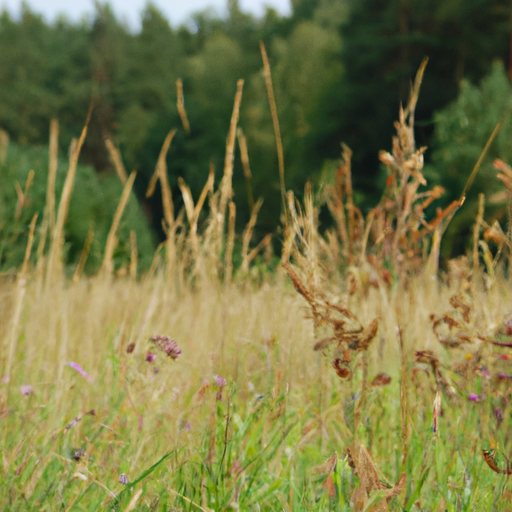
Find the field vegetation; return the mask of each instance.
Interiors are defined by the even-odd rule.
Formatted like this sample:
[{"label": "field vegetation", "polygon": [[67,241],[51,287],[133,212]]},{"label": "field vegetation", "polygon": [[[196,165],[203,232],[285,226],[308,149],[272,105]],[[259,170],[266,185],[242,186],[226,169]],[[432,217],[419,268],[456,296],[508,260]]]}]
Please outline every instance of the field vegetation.
[{"label": "field vegetation", "polygon": [[[137,227],[126,223],[135,175],[125,173],[120,153],[112,143],[108,144],[120,184],[117,205],[109,205],[110,221],[94,273],[83,273],[92,250],[89,236],[74,267],[66,265],[66,224],[72,220],[74,190],[87,173],[77,163],[89,125],[71,148],[67,174],[56,189],[57,123],[52,123],[44,212],[25,220],[25,207],[42,196],[32,188],[33,174],[19,187],[13,246],[25,245],[22,266],[1,275],[0,298],[3,319],[0,325],[2,382],[0,390],[1,453],[0,505],[3,510],[107,510],[132,511],[312,510],[369,511],[508,510],[512,495],[509,473],[512,361],[512,289],[508,275],[512,241],[510,227],[485,218],[485,197],[481,196],[467,255],[439,267],[441,239],[453,216],[458,216],[487,148],[483,148],[461,196],[436,209],[444,190],[429,186],[423,172],[425,148],[415,146],[414,116],[426,60],[419,69],[407,104],[399,112],[391,149],[378,155],[388,175],[380,201],[364,215],[355,202],[351,174],[351,151],[345,146],[332,183],[318,190],[307,184],[301,202],[285,186],[284,167],[280,167],[282,209],[278,254],[270,236],[253,236],[261,201],[252,205],[250,220],[240,236],[235,231],[237,211],[233,198],[233,163],[243,83],[239,81],[228,133],[221,181],[210,172],[200,194],[193,196],[184,180],[178,182],[184,207],[176,209],[167,178],[166,157],[174,132],[165,137],[149,192],[158,180],[162,188],[164,241],[155,249],[146,271],[141,273]],[[495,179],[511,206],[512,169],[497,159]],[[319,205],[326,205],[333,218],[332,228],[320,232]],[[125,257],[115,261],[120,231],[128,229]],[[277,129],[270,71],[262,46],[271,109]],[[14,158],[4,136],[3,159]],[[278,155],[281,142],[276,128]]]}]

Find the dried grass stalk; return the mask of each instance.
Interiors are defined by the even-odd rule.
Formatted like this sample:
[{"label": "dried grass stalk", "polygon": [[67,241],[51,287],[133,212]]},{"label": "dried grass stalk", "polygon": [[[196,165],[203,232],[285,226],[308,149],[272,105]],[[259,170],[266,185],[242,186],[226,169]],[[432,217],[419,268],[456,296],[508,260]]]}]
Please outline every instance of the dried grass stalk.
[{"label": "dried grass stalk", "polygon": [[16,295],[13,315],[11,318],[11,325],[8,340],[8,353],[4,377],[10,384],[10,376],[14,355],[16,349],[19,333],[19,328],[22,310],[23,310],[23,301],[26,290],[26,282],[28,271],[28,265],[33,243],[35,227],[39,215],[35,213],[30,224],[29,233],[24,259],[21,270],[18,275],[16,286]]},{"label": "dried grass stalk", "polygon": [[174,222],[174,207],[172,197],[172,193],[168,182],[167,171],[166,158],[170,145],[177,130],[175,130],[170,131],[165,139],[159,156],[156,169],[162,188],[162,197],[164,213],[164,217],[168,227],[172,226]]},{"label": "dried grass stalk", "polygon": [[18,222],[21,215],[22,211],[26,204],[28,192],[29,192],[35,173],[33,170],[30,170],[27,177],[24,190],[22,190],[18,182],[15,183],[15,187],[17,194],[18,198],[17,199],[17,203],[15,215],[15,222]]},{"label": "dried grass stalk", "polygon": [[122,161],[121,155],[119,150],[109,138],[105,139],[105,144],[109,153],[111,160],[114,165],[116,172],[121,181],[124,186],[128,178],[124,165]]},{"label": "dried grass stalk", "polygon": [[[404,487],[406,476],[404,472],[401,476],[397,483],[393,486],[383,483],[370,454],[363,444],[355,444],[351,447],[347,448],[347,455],[349,462],[349,466],[353,468],[360,481],[360,485],[354,493],[352,500],[355,511],[376,512],[389,512],[388,502],[395,496],[399,495]],[[382,499],[371,505],[369,502],[372,494],[380,491],[382,492]]]},{"label": "dried grass stalk", "polygon": [[132,280],[136,280],[137,276],[138,258],[137,241],[136,237],[136,233],[133,229],[130,232],[130,249],[131,247],[130,256],[130,275]]},{"label": "dried grass stalk", "polygon": [[401,419],[402,456],[402,465],[404,464],[408,454],[409,449],[410,429],[410,419],[409,388],[407,362],[406,351],[401,328],[397,326],[397,333],[399,342],[401,361],[400,401]]},{"label": "dried grass stalk", "polygon": [[224,222],[226,207],[233,194],[232,185],[232,181],[234,158],[234,149],[236,138],[236,132],[244,83],[244,80],[238,80],[234,103],[227,140],[222,181],[220,187],[219,214],[219,235],[224,228]]},{"label": "dried grass stalk", "polygon": [[475,165],[466,183],[459,201],[461,205],[465,200],[467,194],[485,157],[491,145],[498,133],[501,127],[501,122],[498,122],[490,136]]},{"label": "dried grass stalk", "polygon": [[259,199],[255,205],[252,211],[250,219],[245,229],[243,234],[242,255],[243,260],[242,265],[243,271],[247,271],[249,263],[248,260],[249,247],[253,232],[256,222],[258,213],[263,203],[263,199]]},{"label": "dried grass stalk", "polygon": [[64,240],[64,225],[66,220],[69,207],[76,169],[80,152],[86,137],[89,123],[92,112],[92,105],[91,103],[84,127],[78,140],[71,154],[70,159],[69,166],[62,192],[56,221],[52,239],[52,243],[48,260],[47,276],[47,280],[54,278],[54,272],[58,270],[56,266],[62,267],[62,248]]},{"label": "dried grass stalk", "polygon": [[79,281],[86,263],[94,237],[94,230],[91,225],[91,228],[90,228],[80,256],[78,264],[73,276],[73,282],[78,282]]},{"label": "dried grass stalk", "polygon": [[186,184],[182,177],[178,177],[178,185],[181,190],[186,212],[189,223],[191,227],[194,222],[194,204],[192,196],[190,189]]},{"label": "dried grass stalk", "polygon": [[6,158],[7,154],[7,150],[9,143],[9,137],[8,133],[4,130],[0,128],[0,163],[5,163]]},{"label": "dried grass stalk", "polygon": [[229,204],[228,232],[226,247],[226,257],[225,261],[226,273],[226,279],[228,282],[232,279],[233,267],[232,256],[234,247],[235,229],[236,207],[234,202],[230,201]]},{"label": "dried grass stalk", "polygon": [[52,235],[55,224],[55,186],[58,163],[58,148],[59,124],[56,119],[52,119],[50,123],[49,152],[49,168],[47,189],[46,198],[46,206],[48,214],[48,224],[51,237]]},{"label": "dried grass stalk", "polygon": [[272,234],[267,234],[258,244],[257,246],[253,248],[247,256],[247,269],[257,255],[266,248],[269,247],[270,243],[272,239]]},{"label": "dried grass stalk", "polygon": [[46,203],[41,230],[41,234],[37,251],[37,257],[39,269],[43,267],[43,257],[46,245],[48,233],[52,240],[55,223],[55,186],[58,163],[58,143],[59,125],[57,119],[52,119],[50,123],[49,152],[49,167],[46,197]]},{"label": "dried grass stalk", "polygon": [[161,242],[157,247],[154,253],[152,261],[150,268],[148,272],[148,278],[152,279],[155,275],[160,261],[160,253],[162,249],[165,245],[165,242]]},{"label": "dried grass stalk", "polygon": [[190,126],[188,118],[184,104],[183,83],[181,78],[178,78],[176,83],[177,91],[177,109],[184,128],[187,133],[190,133]]},{"label": "dried grass stalk", "polygon": [[250,167],[249,158],[246,139],[241,128],[237,128],[237,136],[239,144],[241,158],[245,181],[246,181],[247,195],[250,211],[252,213],[254,206],[254,200],[251,181],[252,179],[252,175]]},{"label": "dried grass stalk", "polygon": [[338,459],[338,455],[336,451],[335,451],[332,456],[327,459],[326,461],[319,465],[311,468],[311,472],[315,474],[327,475],[333,473],[335,470]]},{"label": "dried grass stalk", "polygon": [[272,118],[273,126],[276,142],[276,147],[277,151],[279,172],[283,211],[285,226],[286,228],[288,222],[286,208],[286,196],[285,175],[284,154],[281,135],[276,103],[273,88],[270,66],[264,43],[260,40],[260,51],[262,56],[264,71],[264,75],[270,109]]},{"label": "dried grass stalk", "polygon": [[115,247],[116,247],[117,241],[116,233],[120,223],[123,213],[128,202],[136,175],[136,171],[133,171],[125,185],[118,205],[114,217],[111,228],[108,235],[105,248],[105,252],[102,267],[102,271],[106,276],[110,276],[112,274],[113,266],[112,260]]},{"label": "dried grass stalk", "polygon": [[213,192],[214,183],[214,179],[215,175],[213,166],[211,165],[208,178],[206,183],[195,206],[194,211],[194,221],[196,224],[198,220],[205,201],[208,194]]}]

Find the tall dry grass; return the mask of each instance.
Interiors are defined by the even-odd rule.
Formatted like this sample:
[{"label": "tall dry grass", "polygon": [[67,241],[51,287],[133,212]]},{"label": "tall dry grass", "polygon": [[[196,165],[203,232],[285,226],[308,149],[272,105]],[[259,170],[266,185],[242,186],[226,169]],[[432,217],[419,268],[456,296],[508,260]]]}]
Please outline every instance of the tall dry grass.
[{"label": "tall dry grass", "polygon": [[[310,509],[320,502],[340,510],[392,510],[392,498],[408,510],[421,499],[431,509],[453,501],[448,492],[448,478],[460,478],[460,465],[441,462],[461,457],[473,482],[491,482],[493,473],[476,473],[477,447],[498,438],[501,452],[511,447],[512,439],[495,422],[496,401],[507,396],[482,377],[482,368],[499,376],[510,314],[512,295],[500,258],[511,249],[510,231],[485,223],[483,201],[475,224],[473,254],[451,263],[442,277],[438,267],[439,244],[447,223],[462,203],[458,201],[428,217],[427,207],[441,195],[440,188],[428,188],[422,172],[424,148],[415,148],[413,125],[423,66],[418,74],[408,106],[400,111],[392,151],[380,155],[390,174],[381,202],[365,216],[356,206],[352,189],[349,148],[344,148],[335,183],[323,198],[332,214],[335,228],[322,234],[319,229],[319,199],[307,184],[302,205],[284,189],[284,234],[280,268],[253,279],[253,262],[270,244],[270,234],[259,241],[252,240],[261,202],[251,207],[251,216],[237,246],[236,213],[232,187],[233,165],[238,121],[243,82],[238,83],[228,135],[223,175],[218,185],[212,168],[196,201],[184,180],[177,180],[185,210],[175,212],[165,161],[176,130],[171,130],[163,143],[148,194],[161,182],[166,239],[157,250],[149,273],[138,275],[136,236],[131,236],[131,260],[124,276],[114,275],[112,260],[118,227],[136,175],[127,178],[119,151],[110,143],[109,149],[124,187],[106,244],[102,271],[91,277],[81,273],[89,248],[87,242],[73,280],[62,280],[62,241],[67,209],[72,198],[73,178],[86,127],[73,153],[55,221],[49,204],[43,228],[53,235],[47,259],[42,248],[35,269],[29,264],[37,218],[32,219],[24,263],[16,279],[0,282],[0,305],[7,321],[0,323],[0,340],[4,340],[0,360],[5,385],[0,390],[0,419],[8,426],[0,436],[3,453],[1,503],[9,503],[14,491],[40,503],[39,484],[57,477],[66,482],[60,495],[48,487],[64,509],[96,506],[83,497],[89,492],[103,506],[126,491],[118,490],[120,473],[144,476],[156,459],[166,464],[164,483],[126,492],[125,510],[156,496],[199,510],[224,509],[267,503],[269,509]],[[182,354],[176,359],[159,355],[154,335],[169,335],[177,341]],[[481,413],[468,408],[468,385],[480,385]],[[469,443],[456,437],[459,418],[475,423]],[[475,503],[504,502],[500,496],[489,497],[480,483],[472,489]],[[52,123],[50,174],[54,172],[57,129]],[[506,191],[510,193],[510,167],[497,163]],[[502,401],[498,408],[508,421],[510,407]],[[269,60],[264,61],[268,87],[271,91]],[[182,96],[179,101],[184,127],[186,115]],[[48,197],[51,204],[53,180],[48,180]],[[279,165],[280,180],[284,187],[284,166]],[[389,485],[382,484],[381,471],[388,475]],[[359,483],[355,485],[351,470],[356,469]],[[494,464],[494,452],[485,456]],[[433,499],[429,487],[439,490]],[[346,459],[337,456],[347,448]]]}]

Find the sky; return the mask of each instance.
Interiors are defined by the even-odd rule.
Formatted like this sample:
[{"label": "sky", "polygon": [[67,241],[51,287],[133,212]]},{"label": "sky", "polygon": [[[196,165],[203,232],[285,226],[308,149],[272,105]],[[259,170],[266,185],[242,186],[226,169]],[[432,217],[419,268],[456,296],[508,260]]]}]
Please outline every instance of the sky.
[{"label": "sky", "polygon": [[[159,8],[174,26],[186,23],[191,14],[213,6],[216,13],[222,16],[225,12],[227,0],[151,0]],[[25,0],[32,10],[43,15],[46,21],[52,21],[60,14],[65,14],[67,18],[73,21],[79,21],[85,14],[94,12],[94,0]],[[140,26],[140,14],[148,0],[108,0],[118,18],[126,20],[130,26],[136,29]],[[284,15],[290,13],[290,0],[239,0],[239,4],[242,11],[252,13],[258,16],[264,13],[264,6],[269,5]],[[14,17],[20,13],[21,0],[0,0],[0,6],[7,9]],[[101,0],[102,4],[106,0]]]}]

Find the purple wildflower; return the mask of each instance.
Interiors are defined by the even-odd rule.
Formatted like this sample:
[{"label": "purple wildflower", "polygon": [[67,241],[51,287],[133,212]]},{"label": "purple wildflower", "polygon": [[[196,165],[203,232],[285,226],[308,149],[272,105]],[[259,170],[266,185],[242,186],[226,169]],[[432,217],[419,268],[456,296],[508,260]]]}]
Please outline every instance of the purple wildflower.
[{"label": "purple wildflower", "polygon": [[218,375],[215,375],[214,378],[214,385],[217,387],[224,387],[227,383],[227,381],[222,377]]},{"label": "purple wildflower", "polygon": [[153,363],[156,359],[156,354],[149,351],[148,351],[145,358],[146,362],[151,363]]},{"label": "purple wildflower", "polygon": [[480,401],[481,397],[478,395],[474,393],[471,393],[469,396],[469,400],[473,402],[475,402]]},{"label": "purple wildflower", "polygon": [[85,450],[83,449],[75,449],[72,454],[72,458],[77,462],[79,462],[85,454]]},{"label": "purple wildflower", "polygon": [[21,392],[24,396],[28,396],[33,394],[33,390],[32,386],[27,384],[28,385],[22,385],[21,388]]},{"label": "purple wildflower", "polygon": [[187,420],[182,420],[180,427],[181,430],[185,432],[190,432],[191,430],[191,423]]},{"label": "purple wildflower", "polygon": [[216,375],[214,377],[214,386],[219,387],[216,398],[218,402],[222,400],[222,395],[224,386],[228,383],[227,382],[222,376]]},{"label": "purple wildflower", "polygon": [[182,352],[181,349],[176,341],[164,335],[154,335],[151,340],[160,350],[166,353],[166,355],[175,360],[180,356]]},{"label": "purple wildflower", "polygon": [[501,425],[503,421],[504,417],[502,409],[498,408],[497,408],[493,410],[493,415],[497,421],[497,427],[499,428]]},{"label": "purple wildflower", "polygon": [[124,473],[122,473],[119,477],[119,481],[121,484],[126,485],[128,484],[128,479],[126,474]]},{"label": "purple wildflower", "polygon": [[92,377],[78,364],[74,362],[66,362],[65,364],[69,366],[75,370],[87,380],[92,383]]}]

